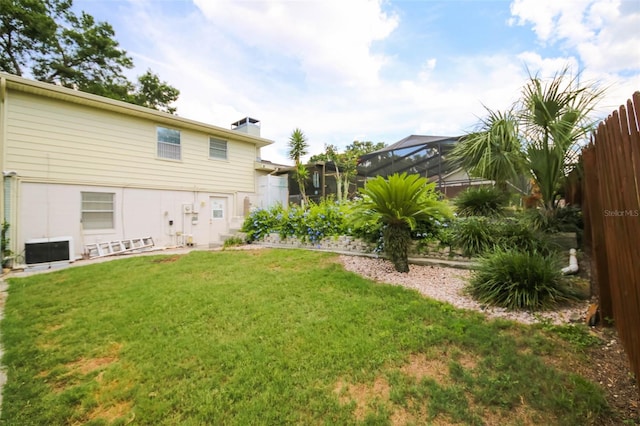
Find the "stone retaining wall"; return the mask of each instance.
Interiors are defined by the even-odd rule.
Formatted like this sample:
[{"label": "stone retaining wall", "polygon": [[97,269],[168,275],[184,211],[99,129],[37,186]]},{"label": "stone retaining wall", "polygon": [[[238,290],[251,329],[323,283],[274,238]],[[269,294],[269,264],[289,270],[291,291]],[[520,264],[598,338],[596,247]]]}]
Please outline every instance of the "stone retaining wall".
[{"label": "stone retaining wall", "polygon": [[[339,253],[351,253],[365,256],[384,257],[384,253],[374,253],[375,245],[367,243],[359,239],[349,236],[327,237],[315,243],[301,241],[296,237],[281,238],[279,234],[269,234],[262,240],[254,243],[268,247],[285,248],[296,248],[331,251]],[[463,257],[457,253],[450,253],[448,248],[443,248],[436,245],[428,248],[429,253],[409,253],[409,263],[413,264],[449,267],[464,269],[473,269],[476,267],[475,262]]]},{"label": "stone retaining wall", "polygon": [[302,241],[298,238],[294,236],[283,238],[277,233],[273,233],[263,237],[265,238],[257,243],[273,246],[293,248],[323,249],[327,250],[344,252],[365,253],[372,253],[376,247],[360,239],[348,236],[340,236],[326,237],[314,243],[306,241]]}]

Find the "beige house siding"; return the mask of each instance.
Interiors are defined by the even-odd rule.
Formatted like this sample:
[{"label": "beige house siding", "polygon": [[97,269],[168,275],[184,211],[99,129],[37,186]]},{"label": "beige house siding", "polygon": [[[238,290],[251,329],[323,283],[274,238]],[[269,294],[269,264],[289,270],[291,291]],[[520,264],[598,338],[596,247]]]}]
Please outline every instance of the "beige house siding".
[{"label": "beige house siding", "polygon": [[[23,93],[11,92],[7,104],[6,160],[5,167],[18,171],[23,180],[139,187],[231,192],[240,191],[255,192],[254,168],[255,156],[255,144],[227,139],[224,135],[208,134],[152,121]],[[157,157],[157,139],[156,130],[159,125],[181,131],[181,160],[168,160]],[[209,135],[228,140],[228,160],[209,159]]]},{"label": "beige house siding", "polygon": [[[67,236],[73,238],[75,257],[85,254],[85,244],[151,236],[158,246],[189,244],[208,247],[221,243],[225,235],[240,226],[250,201],[256,198],[256,159],[260,154],[260,148],[273,142],[258,136],[219,127],[93,95],[0,73],[0,161],[2,165],[4,186],[0,198],[0,210],[10,225],[11,250],[16,254],[24,253],[26,241]],[[113,226],[108,229],[84,228],[82,221],[82,192],[105,192],[113,194]],[[180,131],[181,160],[158,158],[157,130],[159,126]],[[209,137],[227,141],[227,159],[209,159]]]}]

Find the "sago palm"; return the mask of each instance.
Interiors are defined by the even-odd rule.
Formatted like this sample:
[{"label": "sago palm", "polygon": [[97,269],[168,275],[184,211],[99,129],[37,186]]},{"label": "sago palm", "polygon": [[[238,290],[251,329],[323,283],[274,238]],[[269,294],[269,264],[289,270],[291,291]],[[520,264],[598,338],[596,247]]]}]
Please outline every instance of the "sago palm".
[{"label": "sago palm", "polygon": [[445,203],[437,200],[437,196],[434,191],[435,184],[429,182],[424,178],[417,175],[408,175],[404,173],[400,175],[396,174],[389,176],[387,180],[380,176],[368,181],[361,191],[363,198],[359,211],[360,215],[367,217],[374,215],[384,224],[383,237],[384,249],[398,272],[409,272],[408,251],[411,241],[410,231],[416,227],[418,221],[427,220],[431,218],[442,219],[450,215],[449,209]]}]

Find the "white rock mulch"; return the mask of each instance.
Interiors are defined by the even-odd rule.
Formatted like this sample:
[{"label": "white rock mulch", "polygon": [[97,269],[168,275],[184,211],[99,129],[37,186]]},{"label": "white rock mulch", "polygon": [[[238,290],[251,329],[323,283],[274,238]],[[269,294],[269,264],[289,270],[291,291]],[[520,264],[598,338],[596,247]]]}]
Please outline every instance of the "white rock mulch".
[{"label": "white rock mulch", "polygon": [[554,324],[565,324],[570,322],[583,321],[589,305],[588,301],[576,303],[550,311],[532,313],[525,311],[510,311],[503,308],[482,305],[467,295],[463,294],[463,289],[472,271],[434,266],[410,265],[410,273],[400,273],[395,270],[391,262],[380,258],[340,255],[340,261],[347,270],[378,282],[399,285],[416,290],[427,297],[449,303],[458,308],[475,310],[483,313],[492,318],[503,318],[529,324],[544,321],[548,321]]}]

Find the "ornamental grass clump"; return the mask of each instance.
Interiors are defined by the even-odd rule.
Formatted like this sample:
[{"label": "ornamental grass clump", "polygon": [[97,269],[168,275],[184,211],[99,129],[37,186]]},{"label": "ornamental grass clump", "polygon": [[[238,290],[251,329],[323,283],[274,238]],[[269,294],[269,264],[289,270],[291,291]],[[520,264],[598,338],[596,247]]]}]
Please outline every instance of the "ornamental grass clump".
[{"label": "ornamental grass clump", "polygon": [[504,192],[494,187],[481,187],[473,188],[467,189],[459,194],[453,201],[458,215],[463,217],[474,216],[502,216],[508,203],[508,199]]},{"label": "ornamental grass clump", "polygon": [[482,258],[467,288],[468,293],[481,303],[502,307],[513,310],[526,310],[533,311],[551,308],[559,304],[578,299],[580,294],[569,285],[567,278],[562,275],[561,266],[557,258],[552,256],[546,256],[540,253],[517,250],[513,251],[505,251],[499,250]]},{"label": "ornamental grass clump", "polygon": [[554,247],[549,241],[544,233],[531,227],[525,222],[512,218],[505,218],[498,223],[499,228],[497,240],[497,245],[505,250],[510,250],[514,249],[529,252],[537,252],[545,255],[549,255],[554,251]]},{"label": "ornamental grass clump", "polygon": [[451,239],[452,248],[460,249],[465,256],[472,257],[480,255],[496,246],[498,234],[495,223],[490,218],[479,216],[470,216],[472,217],[461,218],[454,222]]}]

